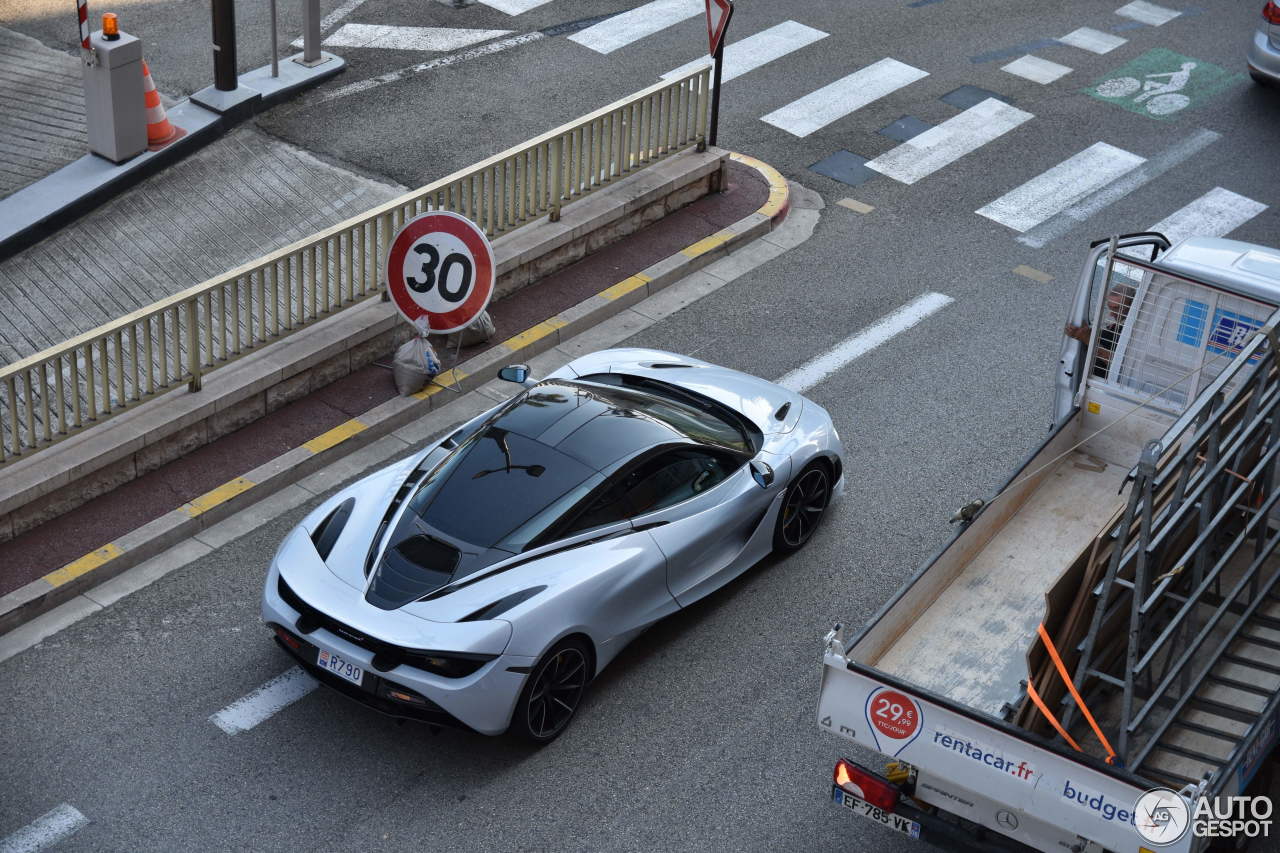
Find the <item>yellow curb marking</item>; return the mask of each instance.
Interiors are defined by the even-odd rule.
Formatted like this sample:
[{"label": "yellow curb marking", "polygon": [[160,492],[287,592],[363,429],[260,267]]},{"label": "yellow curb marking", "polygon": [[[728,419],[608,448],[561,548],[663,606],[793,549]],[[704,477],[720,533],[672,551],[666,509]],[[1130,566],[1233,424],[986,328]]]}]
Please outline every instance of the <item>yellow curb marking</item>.
[{"label": "yellow curb marking", "polygon": [[423,400],[443,390],[445,386],[453,386],[459,383],[469,375],[455,367],[438,375],[422,390],[411,395],[412,398]]},{"label": "yellow curb marking", "polygon": [[567,322],[558,317],[552,317],[510,338],[502,343],[515,353],[533,343],[567,325]]},{"label": "yellow curb marking", "polygon": [[602,291],[598,295],[608,300],[613,301],[644,286],[651,281],[650,277],[640,272]]},{"label": "yellow curb marking", "polygon": [[789,198],[789,188],[785,178],[772,166],[756,158],[734,152],[730,152],[730,159],[756,169],[762,174],[770,188],[768,201],[755,212],[771,218],[784,208]]},{"label": "yellow curb marking", "polygon": [[254,482],[242,477],[238,477],[211,490],[180,507],[183,512],[192,517],[200,515],[255,486]]},{"label": "yellow curb marking", "polygon": [[866,214],[871,212],[875,209],[874,206],[869,205],[851,198],[845,198],[836,202],[841,206],[861,214]]},{"label": "yellow curb marking", "polygon": [[728,242],[737,236],[734,232],[723,230],[708,237],[698,241],[682,250],[680,254],[690,258],[696,258]]},{"label": "yellow curb marking", "polygon": [[1025,265],[1020,265],[1011,270],[1016,274],[1033,280],[1039,283],[1044,284],[1054,279],[1053,276],[1047,273]]},{"label": "yellow curb marking", "polygon": [[122,549],[113,542],[83,556],[61,568],[47,574],[42,578],[54,588],[63,585],[97,568],[124,553]]},{"label": "yellow curb marking", "polygon": [[331,448],[366,429],[367,425],[357,419],[351,419],[306,442],[302,446],[314,454],[320,453]]}]

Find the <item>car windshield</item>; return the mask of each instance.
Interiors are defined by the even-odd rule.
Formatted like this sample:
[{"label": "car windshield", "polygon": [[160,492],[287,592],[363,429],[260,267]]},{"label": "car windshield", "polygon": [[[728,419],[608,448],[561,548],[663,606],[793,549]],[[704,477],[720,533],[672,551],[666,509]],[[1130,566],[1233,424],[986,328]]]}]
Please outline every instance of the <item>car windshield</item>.
[{"label": "car windshield", "polygon": [[629,411],[661,421],[674,430],[699,443],[731,450],[753,456],[755,449],[745,428],[718,404],[697,395],[655,380],[618,374],[591,374],[582,378],[581,382],[590,386],[619,410]]},{"label": "car windshield", "polygon": [[410,502],[408,510],[444,536],[481,548],[499,547],[516,551],[549,525],[602,478],[594,469],[539,442],[492,425],[466,442],[431,476]]}]

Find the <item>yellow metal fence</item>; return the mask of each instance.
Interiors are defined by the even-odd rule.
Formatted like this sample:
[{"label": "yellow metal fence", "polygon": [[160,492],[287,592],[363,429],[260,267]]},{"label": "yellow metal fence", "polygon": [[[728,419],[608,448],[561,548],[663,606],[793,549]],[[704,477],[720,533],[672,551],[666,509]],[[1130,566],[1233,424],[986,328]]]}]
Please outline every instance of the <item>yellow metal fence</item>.
[{"label": "yellow metal fence", "polygon": [[258,260],[0,369],[0,464],[27,455],[182,384],[197,392],[203,374],[384,290],[381,265],[391,237],[406,221],[427,210],[451,210],[470,218],[494,238],[545,216],[557,221],[561,207],[617,179],[692,146],[704,146],[711,72],[703,67],[682,77],[662,82],[525,143],[398,198]]}]

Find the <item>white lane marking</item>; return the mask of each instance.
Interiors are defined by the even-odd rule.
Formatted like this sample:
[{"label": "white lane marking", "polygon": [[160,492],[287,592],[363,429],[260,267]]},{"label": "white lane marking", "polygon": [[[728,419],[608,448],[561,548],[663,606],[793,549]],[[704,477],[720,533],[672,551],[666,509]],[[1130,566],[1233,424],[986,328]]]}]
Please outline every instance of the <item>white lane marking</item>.
[{"label": "white lane marking", "polygon": [[1153,26],[1160,26],[1179,16],[1181,12],[1153,4],[1144,0],[1135,0],[1116,10],[1115,14],[1125,17]]},{"label": "white lane marking", "polygon": [[1047,84],[1053,82],[1071,72],[1073,68],[1031,55],[1026,55],[1003,66],[1002,70],[1007,72],[1041,84]]},{"label": "white lane marking", "polygon": [[310,693],[320,685],[300,667],[295,666],[210,717],[210,721],[230,736],[250,730],[279,711]]},{"label": "white lane marking", "polygon": [[1086,27],[1082,27],[1056,40],[1071,46],[1098,54],[1105,54],[1126,43],[1127,39],[1109,33]]},{"label": "white lane marking", "polygon": [[[726,82],[822,39],[828,37],[828,33],[789,20],[741,40],[727,45],[724,52],[722,82]],[[709,62],[709,58],[704,56],[662,75],[664,80],[686,74]]]},{"label": "white lane marking", "polygon": [[61,842],[89,823],[88,819],[74,807],[64,803],[56,807],[30,824],[0,841],[0,853],[36,853]]},{"label": "white lane marking", "polygon": [[[337,24],[358,9],[367,0],[347,0],[332,12],[321,19],[319,30],[323,33],[327,33]],[[303,45],[303,38],[299,37],[292,42],[290,46],[295,49],[301,49]]]},{"label": "white lane marking", "polygon": [[547,37],[543,32],[534,31],[510,37],[430,60],[330,90],[313,90],[313,94],[300,99],[295,109],[302,109],[399,81],[416,74],[461,63],[473,59],[494,54]]},{"label": "white lane marking", "polygon": [[703,0],[654,0],[629,11],[617,15],[569,36],[570,40],[603,54],[608,54],[633,42],[705,12]]},{"label": "white lane marking", "polygon": [[546,4],[552,0],[479,0],[485,5],[511,15],[517,15]]},{"label": "white lane marking", "polygon": [[858,358],[881,345],[897,335],[915,326],[931,315],[954,301],[950,296],[930,291],[892,312],[839,344],[826,353],[814,358],[776,380],[777,384],[799,393],[803,393]]},{"label": "white lane marking", "polygon": [[1020,232],[1025,232],[1144,163],[1145,158],[1102,142],[1097,142],[976,211],[980,215]]},{"label": "white lane marking", "polygon": [[885,58],[821,88],[762,117],[762,121],[802,138],[863,107],[911,83],[928,76],[927,72],[890,58]]},{"label": "white lane marking", "polygon": [[1033,118],[1032,114],[1014,107],[994,98],[988,98],[956,116],[916,136],[867,163],[867,167],[905,184],[912,184],[984,145]]},{"label": "white lane marking", "polygon": [[1183,162],[1222,136],[1215,131],[1200,129],[1151,158],[1140,166],[1098,190],[1017,238],[1019,242],[1034,248],[1039,248],[1065,234],[1077,225],[1111,204]]},{"label": "white lane marking", "polygon": [[1171,214],[1148,229],[1162,233],[1175,243],[1187,237],[1223,237],[1266,209],[1267,205],[1248,198],[1220,187],[1215,187],[1207,193]]},{"label": "white lane marking", "polygon": [[323,41],[325,47],[359,47],[429,51],[452,51],[510,34],[512,30],[492,30],[376,25],[349,23],[343,25]]}]

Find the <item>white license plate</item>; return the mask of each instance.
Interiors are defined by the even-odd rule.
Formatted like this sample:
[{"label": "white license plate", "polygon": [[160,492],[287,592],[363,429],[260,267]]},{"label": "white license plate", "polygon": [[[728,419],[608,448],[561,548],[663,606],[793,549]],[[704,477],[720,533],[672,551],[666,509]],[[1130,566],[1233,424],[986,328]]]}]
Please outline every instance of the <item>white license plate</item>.
[{"label": "white license plate", "polygon": [[849,793],[838,786],[833,786],[833,800],[859,815],[875,821],[892,829],[916,839],[920,838],[920,824],[895,813],[887,812]]},{"label": "white license plate", "polygon": [[319,667],[328,671],[358,686],[361,685],[364,673],[362,669],[334,653],[321,649],[319,651],[317,663]]}]

